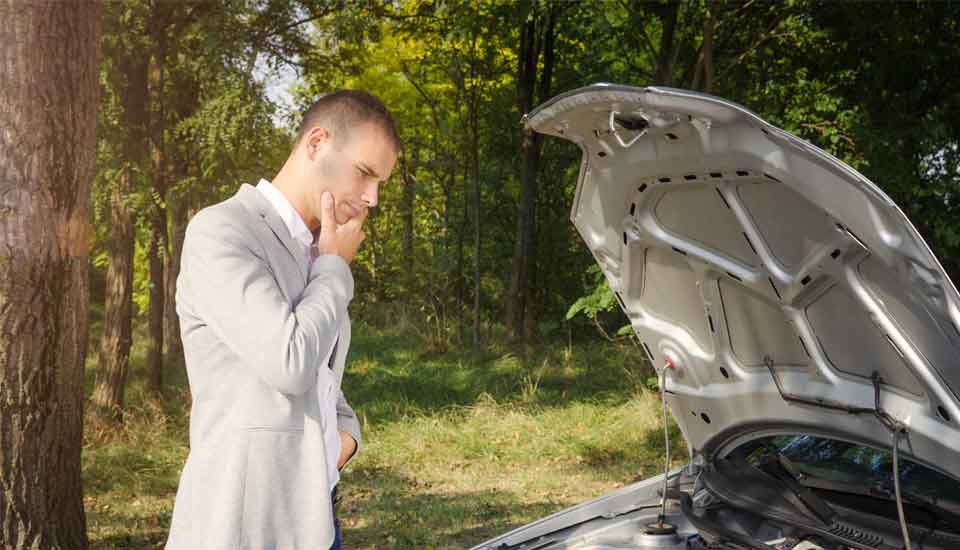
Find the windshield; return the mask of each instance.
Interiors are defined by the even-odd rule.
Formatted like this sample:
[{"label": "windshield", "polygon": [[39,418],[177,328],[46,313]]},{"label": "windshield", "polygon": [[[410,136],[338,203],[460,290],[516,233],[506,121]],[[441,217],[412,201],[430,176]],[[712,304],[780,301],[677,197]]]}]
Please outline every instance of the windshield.
[{"label": "windshield", "polygon": [[[878,449],[835,439],[802,434],[764,437],[745,443],[732,452],[730,457],[741,458],[754,465],[763,455],[773,452],[778,452],[787,458],[799,472],[805,475],[829,481],[860,486],[864,489],[883,492],[892,491],[893,486],[892,467],[892,456],[889,449]],[[960,482],[943,474],[904,458],[901,453],[899,463],[901,488],[905,494],[920,496],[926,499],[960,501]]]}]

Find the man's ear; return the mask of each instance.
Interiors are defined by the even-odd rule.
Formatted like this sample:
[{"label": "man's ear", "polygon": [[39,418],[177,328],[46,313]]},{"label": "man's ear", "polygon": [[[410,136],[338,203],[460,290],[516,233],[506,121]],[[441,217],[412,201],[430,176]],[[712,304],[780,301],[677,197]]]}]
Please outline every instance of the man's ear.
[{"label": "man's ear", "polygon": [[303,145],[306,149],[307,157],[314,161],[320,151],[331,138],[331,134],[324,128],[319,126],[315,126],[308,131],[304,137],[303,141]]}]

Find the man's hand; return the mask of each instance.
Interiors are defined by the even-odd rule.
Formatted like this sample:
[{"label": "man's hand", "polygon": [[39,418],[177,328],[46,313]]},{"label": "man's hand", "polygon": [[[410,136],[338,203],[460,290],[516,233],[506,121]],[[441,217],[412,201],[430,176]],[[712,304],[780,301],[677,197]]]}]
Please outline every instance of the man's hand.
[{"label": "man's hand", "polygon": [[347,263],[351,262],[365,237],[362,227],[368,212],[367,208],[363,208],[359,215],[352,218],[342,225],[338,225],[335,216],[335,202],[332,193],[325,191],[321,198],[321,225],[320,232],[317,238],[316,247],[320,254],[335,254],[344,259]]},{"label": "man's hand", "polygon": [[337,469],[340,470],[347,461],[354,453],[357,447],[357,443],[352,436],[343,431],[339,431],[339,435],[341,443],[341,448],[337,463]]}]

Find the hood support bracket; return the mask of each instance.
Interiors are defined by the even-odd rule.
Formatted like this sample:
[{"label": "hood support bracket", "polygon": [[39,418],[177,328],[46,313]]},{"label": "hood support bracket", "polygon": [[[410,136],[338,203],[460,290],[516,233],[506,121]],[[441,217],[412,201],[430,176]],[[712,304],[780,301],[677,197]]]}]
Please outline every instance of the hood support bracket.
[{"label": "hood support bracket", "polygon": [[[641,117],[639,122],[635,122],[631,120],[625,119],[619,117],[620,113],[614,110],[611,110],[608,123],[609,129],[608,133],[613,135],[624,150],[630,147],[646,134],[649,124],[646,118]],[[626,129],[639,131],[634,137],[626,142],[620,135],[616,125],[618,122],[622,123]]]}]

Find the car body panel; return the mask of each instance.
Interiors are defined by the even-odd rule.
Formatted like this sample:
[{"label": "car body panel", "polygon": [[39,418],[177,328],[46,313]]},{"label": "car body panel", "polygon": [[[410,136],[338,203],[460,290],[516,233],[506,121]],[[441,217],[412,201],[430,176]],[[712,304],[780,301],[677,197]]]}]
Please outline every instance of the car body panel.
[{"label": "car body panel", "polygon": [[601,268],[655,367],[667,364],[667,402],[693,453],[722,449],[725,442],[765,427],[788,424],[882,447],[891,445],[891,431],[874,412],[877,406],[908,431],[901,450],[922,463],[960,478],[960,364],[960,295],[923,239],[895,203],[863,175],[818,148],[766,122],[744,107],[717,97],[676,89],[598,84],[557,96],[523,117],[529,129],[576,142],[584,153],[570,218]]},{"label": "car body panel", "polygon": [[[553,541],[582,542],[592,547],[604,538],[604,531],[615,531],[624,523],[633,524],[630,535],[621,538],[630,539],[637,530],[635,525],[649,523],[655,520],[659,511],[659,490],[662,485],[663,476],[659,475],[626,486],[597,498],[580,504],[511,531],[475,547],[471,550],[494,550],[500,548],[520,549],[547,546]],[[670,507],[671,516],[683,538],[693,531],[692,527],[680,517],[675,507]],[[680,470],[670,471],[669,478],[675,478],[680,474]],[[598,529],[596,523],[604,523],[603,527]],[[577,540],[589,533],[591,537]],[[584,534],[577,533],[579,528]]]},{"label": "car body panel", "polygon": [[[687,442],[692,463],[671,473],[666,521],[678,526],[679,538],[645,538],[644,527],[657,518],[662,475],[650,478],[528,524],[477,546],[474,550],[658,548],[728,548],[703,539],[690,514],[716,505],[717,496],[697,487],[701,472],[742,444],[769,435],[801,433],[890,450],[895,430],[904,430],[899,453],[916,462],[960,480],[960,364],[960,295],[925,242],[897,205],[868,179],[826,152],[768,123],[741,105],[701,93],[667,88],[597,84],[558,95],[523,117],[528,129],[575,142],[584,152],[570,218],[603,271],[653,365],[666,376],[665,398]],[[900,525],[888,518],[873,518],[877,531],[868,533],[852,523],[858,512],[839,508],[844,518],[828,528],[854,548],[873,548],[898,535]],[[764,521],[754,502],[753,510],[725,511],[732,526],[754,525],[748,547],[779,546],[784,527]],[[934,548],[954,548],[960,535],[936,532],[924,538]],[[793,545],[784,539],[785,548],[820,548],[808,541]],[[681,513],[676,502],[693,502],[694,508]]]}]

